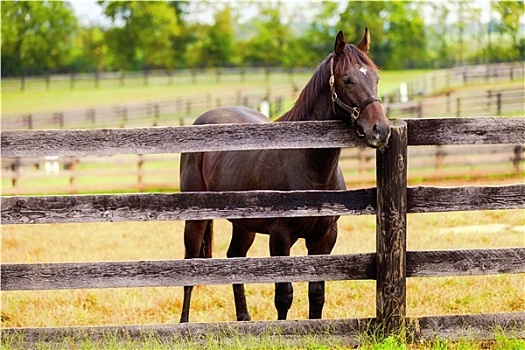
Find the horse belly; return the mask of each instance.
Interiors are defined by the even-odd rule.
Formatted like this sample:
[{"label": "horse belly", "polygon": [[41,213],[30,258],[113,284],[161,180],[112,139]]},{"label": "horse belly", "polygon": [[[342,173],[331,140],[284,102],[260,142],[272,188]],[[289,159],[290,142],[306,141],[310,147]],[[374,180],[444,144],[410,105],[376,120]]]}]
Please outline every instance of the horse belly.
[{"label": "horse belly", "polygon": [[[259,150],[254,151],[214,152],[208,152],[203,154],[203,177],[208,191],[238,191],[261,190],[289,190],[294,188],[309,189],[306,180],[297,178],[291,179],[290,171],[287,167],[290,163],[282,160],[281,152],[277,152],[273,150]],[[304,185],[297,184],[297,181],[303,181]]]},{"label": "horse belly", "polygon": [[284,231],[290,234],[296,239],[302,238],[318,240],[328,233],[329,230],[339,217],[330,216],[328,217],[294,217],[272,218],[238,219],[231,219],[229,220],[232,224],[241,228],[247,231],[265,234],[270,234],[275,233],[282,234]]}]

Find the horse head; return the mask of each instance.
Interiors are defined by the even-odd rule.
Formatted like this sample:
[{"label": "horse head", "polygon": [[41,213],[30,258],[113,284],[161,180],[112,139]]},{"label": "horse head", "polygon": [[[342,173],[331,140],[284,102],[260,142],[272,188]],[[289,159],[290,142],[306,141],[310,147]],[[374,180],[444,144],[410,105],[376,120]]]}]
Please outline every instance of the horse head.
[{"label": "horse head", "polygon": [[333,111],[338,118],[352,122],[358,135],[365,138],[369,146],[376,148],[383,148],[388,142],[391,131],[390,123],[384,114],[378,94],[378,85],[379,79],[378,68],[368,56],[370,44],[370,33],[365,27],[365,34],[357,46],[347,44],[343,32],[339,32],[335,40],[334,51],[330,63],[330,83]]}]

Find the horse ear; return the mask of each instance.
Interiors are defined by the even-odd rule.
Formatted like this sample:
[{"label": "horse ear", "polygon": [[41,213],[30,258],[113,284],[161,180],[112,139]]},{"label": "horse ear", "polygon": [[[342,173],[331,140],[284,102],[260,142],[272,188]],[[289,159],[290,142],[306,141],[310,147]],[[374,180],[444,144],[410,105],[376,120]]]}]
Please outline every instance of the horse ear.
[{"label": "horse ear", "polygon": [[358,49],[366,54],[368,54],[368,53],[370,49],[370,35],[369,31],[367,27],[365,27],[365,34],[361,40],[357,45]]},{"label": "horse ear", "polygon": [[346,41],[344,36],[343,31],[339,31],[339,32],[336,37],[334,47],[334,51],[336,56],[338,56],[343,53],[344,49],[346,45]]}]

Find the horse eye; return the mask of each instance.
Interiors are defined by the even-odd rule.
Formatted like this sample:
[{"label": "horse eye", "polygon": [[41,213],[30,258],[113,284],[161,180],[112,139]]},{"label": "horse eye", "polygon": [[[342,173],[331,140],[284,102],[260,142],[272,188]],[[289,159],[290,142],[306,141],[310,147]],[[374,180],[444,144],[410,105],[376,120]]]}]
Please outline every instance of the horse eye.
[{"label": "horse eye", "polygon": [[348,85],[352,85],[353,83],[351,79],[347,77],[343,77],[342,82],[343,80],[343,84]]}]

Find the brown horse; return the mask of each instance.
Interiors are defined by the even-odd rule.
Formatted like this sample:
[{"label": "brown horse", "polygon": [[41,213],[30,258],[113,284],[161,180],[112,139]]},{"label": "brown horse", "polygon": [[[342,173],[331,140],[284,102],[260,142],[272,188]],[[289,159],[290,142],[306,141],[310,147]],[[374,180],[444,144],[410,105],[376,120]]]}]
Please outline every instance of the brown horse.
[{"label": "brown horse", "polygon": [[[193,192],[198,191],[296,190],[346,190],[343,174],[338,165],[340,149],[283,149],[276,150],[188,153],[181,155],[181,191]],[[346,44],[343,33],[339,32],[335,40],[334,51],[319,66],[301,93],[293,108],[276,122],[316,120],[344,120],[352,123],[358,135],[363,136],[371,147],[380,148],[387,144],[390,134],[390,125],[384,114],[377,95],[378,69],[367,55],[370,38],[368,28],[357,46]],[[300,238],[304,238],[309,255],[330,253],[336,241],[338,217],[303,217],[298,218],[248,219],[229,220],[233,223],[232,239],[227,253],[227,257],[245,257],[257,233],[269,234],[271,256],[288,256],[293,244]],[[184,233],[185,258],[211,258],[212,240],[212,220],[186,221]],[[255,110],[239,107],[228,107],[210,110],[197,118],[194,125],[236,123],[268,123],[268,118]],[[293,292],[292,283],[275,283],[275,304],[279,319],[285,319],[292,302]],[[324,282],[309,282],[309,318],[321,318],[324,301]],[[233,286],[237,320],[250,320],[243,285],[237,284]],[[192,286],[185,286],[181,322],[188,322]]]}]

